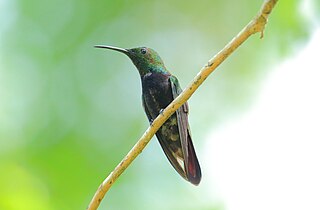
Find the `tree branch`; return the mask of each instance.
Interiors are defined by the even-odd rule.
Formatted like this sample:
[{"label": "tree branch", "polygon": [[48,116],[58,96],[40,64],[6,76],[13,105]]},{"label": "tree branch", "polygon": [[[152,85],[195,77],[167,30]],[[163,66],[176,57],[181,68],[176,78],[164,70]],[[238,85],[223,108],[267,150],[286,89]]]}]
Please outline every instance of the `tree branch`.
[{"label": "tree branch", "polygon": [[255,18],[249,22],[247,26],[235,37],[218,53],[204,66],[193,80],[175,100],[166,107],[163,111],[153,122],[134,146],[120,163],[116,167],[102,183],[97,190],[87,209],[90,210],[96,210],[106,193],[117,179],[131,163],[142,151],[157,131],[168,118],[181,106],[185,103],[204,81],[226,58],[245,41],[252,35],[259,32],[261,33],[260,38],[262,38],[265,26],[269,15],[276,4],[277,0],[266,0]]}]

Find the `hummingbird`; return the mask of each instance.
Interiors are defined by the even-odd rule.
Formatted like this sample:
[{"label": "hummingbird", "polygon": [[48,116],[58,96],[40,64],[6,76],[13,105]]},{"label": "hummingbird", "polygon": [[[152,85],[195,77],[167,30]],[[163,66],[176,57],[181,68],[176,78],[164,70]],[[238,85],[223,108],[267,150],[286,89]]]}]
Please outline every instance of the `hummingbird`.
[{"label": "hummingbird", "polygon": [[[142,103],[146,114],[150,124],[182,91],[177,78],[168,71],[158,53],[152,49],[145,47],[140,47],[127,49],[103,45],[97,45],[94,47],[108,49],[120,52],[128,56],[131,60],[138,70],[141,79],[142,89]],[[189,110],[187,102],[186,102],[164,123],[156,133],[157,138],[167,158],[176,171],[186,180],[195,185],[199,185],[201,178],[201,170],[192,141],[188,120],[188,114]]]}]

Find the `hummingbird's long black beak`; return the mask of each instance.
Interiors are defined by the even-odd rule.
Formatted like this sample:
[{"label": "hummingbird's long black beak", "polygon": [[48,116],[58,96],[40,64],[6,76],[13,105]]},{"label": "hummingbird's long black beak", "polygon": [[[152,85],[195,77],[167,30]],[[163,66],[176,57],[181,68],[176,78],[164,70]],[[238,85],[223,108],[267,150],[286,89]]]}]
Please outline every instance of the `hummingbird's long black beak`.
[{"label": "hummingbird's long black beak", "polygon": [[97,45],[93,46],[96,48],[100,48],[109,49],[124,53],[124,54],[128,55],[129,53],[129,51],[127,49],[116,47],[104,45]]}]

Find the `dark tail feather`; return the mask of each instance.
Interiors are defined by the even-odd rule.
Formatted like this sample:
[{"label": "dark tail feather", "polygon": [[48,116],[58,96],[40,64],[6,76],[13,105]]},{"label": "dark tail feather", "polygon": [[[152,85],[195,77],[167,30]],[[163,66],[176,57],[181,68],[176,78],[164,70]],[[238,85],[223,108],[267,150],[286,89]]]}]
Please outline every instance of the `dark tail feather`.
[{"label": "dark tail feather", "polygon": [[187,178],[192,184],[197,185],[200,183],[201,179],[201,171],[200,167],[195,151],[192,143],[191,138],[188,138],[188,153],[185,169],[186,167],[186,172]]}]

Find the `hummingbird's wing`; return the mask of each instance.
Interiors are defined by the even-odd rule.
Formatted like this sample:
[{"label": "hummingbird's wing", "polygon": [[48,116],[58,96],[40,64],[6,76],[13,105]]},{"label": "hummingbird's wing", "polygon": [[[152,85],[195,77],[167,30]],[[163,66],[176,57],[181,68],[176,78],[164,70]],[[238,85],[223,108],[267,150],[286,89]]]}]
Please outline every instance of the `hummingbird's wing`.
[{"label": "hummingbird's wing", "polygon": [[[172,136],[167,130],[174,130],[174,128],[176,124],[176,117],[172,116],[171,116],[158,131],[156,135],[163,150],[168,159],[171,164],[180,175],[187,180],[189,180],[188,179],[184,170],[184,165],[183,154],[180,141],[174,140],[171,138],[178,139],[178,135],[177,137]],[[150,123],[154,120],[151,114],[151,111],[146,102],[146,99],[142,96],[143,107],[148,118]],[[178,129],[177,131],[174,133],[178,133]]]},{"label": "hummingbird's wing", "polygon": [[[181,106],[176,112],[177,119],[180,138],[183,155],[184,161],[184,169],[187,180],[196,185],[198,185],[201,179],[201,171],[200,167],[195,151],[192,141],[190,131],[188,120],[188,113],[189,111],[187,102]],[[182,91],[182,90],[176,77],[172,76],[171,75],[170,79],[173,98],[174,100]]]}]

